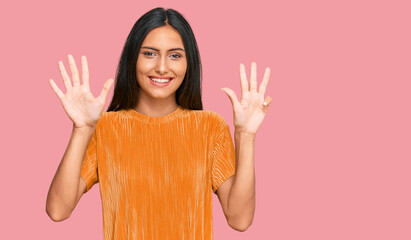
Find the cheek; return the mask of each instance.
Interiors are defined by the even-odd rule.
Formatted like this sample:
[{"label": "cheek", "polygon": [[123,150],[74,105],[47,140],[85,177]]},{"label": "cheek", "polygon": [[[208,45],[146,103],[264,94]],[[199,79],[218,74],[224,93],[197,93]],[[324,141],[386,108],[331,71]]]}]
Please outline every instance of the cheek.
[{"label": "cheek", "polygon": [[145,75],[141,68],[137,67],[136,72],[136,78],[138,79],[136,79],[140,86],[143,85],[144,85],[144,81]]},{"label": "cheek", "polygon": [[144,72],[146,69],[148,64],[147,61],[146,61],[143,59],[139,59],[136,64],[136,68],[137,72]]},{"label": "cheek", "polygon": [[145,59],[141,60],[139,59],[136,64],[136,73],[138,80],[142,80],[140,78],[145,76],[149,71],[151,69],[150,62],[143,60]]},{"label": "cheek", "polygon": [[187,63],[185,62],[180,63],[177,67],[178,71],[178,72],[182,79],[183,77],[184,79],[185,74],[187,70]]}]

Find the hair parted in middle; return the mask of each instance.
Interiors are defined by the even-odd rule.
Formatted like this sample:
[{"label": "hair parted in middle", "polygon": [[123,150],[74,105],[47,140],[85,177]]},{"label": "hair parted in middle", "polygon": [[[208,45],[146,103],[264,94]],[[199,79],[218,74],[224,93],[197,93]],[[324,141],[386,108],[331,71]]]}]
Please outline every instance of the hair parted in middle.
[{"label": "hair parted in middle", "polygon": [[171,9],[166,9],[158,7],[153,9],[146,13],[137,20],[128,36],[123,49],[117,69],[115,81],[115,86],[112,100],[108,108],[107,112],[112,111],[118,111],[124,109],[134,108],[138,103],[140,87],[137,81],[136,70],[136,65],[142,43],[149,32],[157,27],[169,25],[176,29],[179,33],[183,42],[187,58],[187,70],[183,82],[177,90],[175,95],[176,99],[176,103],[184,108],[195,110],[203,110],[201,95],[202,69],[200,55],[194,34],[190,26],[184,17],[178,11]]}]

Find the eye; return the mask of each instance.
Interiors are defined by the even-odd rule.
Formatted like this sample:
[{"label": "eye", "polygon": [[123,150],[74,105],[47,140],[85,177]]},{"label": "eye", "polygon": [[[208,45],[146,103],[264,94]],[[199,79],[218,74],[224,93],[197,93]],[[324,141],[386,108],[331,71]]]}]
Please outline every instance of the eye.
[{"label": "eye", "polygon": [[177,53],[173,54],[170,56],[173,58],[181,58],[181,55],[179,54],[175,54]]},{"label": "eye", "polygon": [[144,57],[145,56],[150,56],[148,57],[153,56],[154,56],[154,53],[152,52],[143,52]]}]

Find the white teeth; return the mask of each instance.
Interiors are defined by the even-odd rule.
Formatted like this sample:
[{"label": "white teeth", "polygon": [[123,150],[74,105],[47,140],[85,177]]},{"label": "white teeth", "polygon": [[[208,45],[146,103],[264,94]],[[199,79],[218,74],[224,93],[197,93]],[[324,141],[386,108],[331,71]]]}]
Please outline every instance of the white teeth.
[{"label": "white teeth", "polygon": [[167,82],[171,81],[171,77],[170,79],[159,79],[150,77],[150,79],[154,81],[155,82],[163,83],[167,83]]}]

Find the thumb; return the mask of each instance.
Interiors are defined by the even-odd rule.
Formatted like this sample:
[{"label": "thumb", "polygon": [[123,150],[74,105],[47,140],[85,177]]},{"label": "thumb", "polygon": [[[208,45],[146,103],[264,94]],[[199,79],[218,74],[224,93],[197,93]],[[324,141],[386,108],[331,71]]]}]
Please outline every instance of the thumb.
[{"label": "thumb", "polygon": [[272,98],[269,96],[267,96],[264,101],[262,105],[263,105],[263,112],[266,113],[268,109],[268,108],[270,105],[272,101]]},{"label": "thumb", "polygon": [[103,104],[101,105],[104,105],[106,100],[106,98],[110,89],[111,89],[111,87],[114,82],[114,80],[113,79],[109,79],[104,83],[103,88],[98,98],[97,98],[99,102]]},{"label": "thumb", "polygon": [[229,88],[221,88],[221,90],[225,92],[228,96],[234,108],[234,106],[239,102],[235,92]]}]

